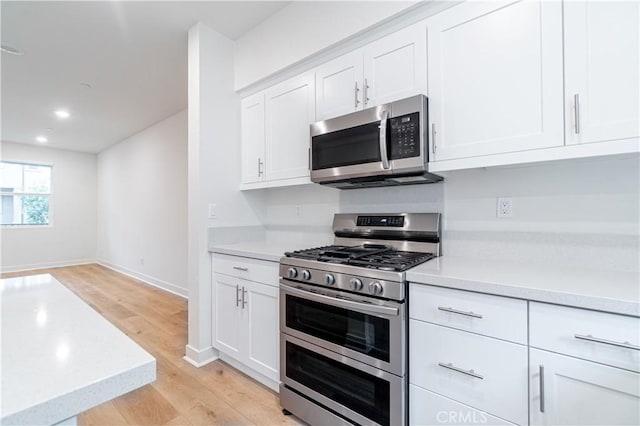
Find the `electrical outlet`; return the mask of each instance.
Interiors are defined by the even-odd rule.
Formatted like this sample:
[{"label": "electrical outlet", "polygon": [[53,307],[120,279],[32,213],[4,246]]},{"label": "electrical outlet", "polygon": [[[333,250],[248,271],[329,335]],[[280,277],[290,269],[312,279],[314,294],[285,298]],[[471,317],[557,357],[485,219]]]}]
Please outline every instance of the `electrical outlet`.
[{"label": "electrical outlet", "polygon": [[497,218],[508,218],[513,216],[513,211],[512,198],[508,197],[497,197]]},{"label": "electrical outlet", "polygon": [[216,209],[217,205],[215,204],[209,204],[208,207],[208,218],[211,219],[215,219],[217,218]]},{"label": "electrical outlet", "polygon": [[296,207],[296,217],[300,217],[302,212],[302,206],[298,205]]},{"label": "electrical outlet", "polygon": [[144,265],[144,258],[140,258],[140,264],[143,265]]}]

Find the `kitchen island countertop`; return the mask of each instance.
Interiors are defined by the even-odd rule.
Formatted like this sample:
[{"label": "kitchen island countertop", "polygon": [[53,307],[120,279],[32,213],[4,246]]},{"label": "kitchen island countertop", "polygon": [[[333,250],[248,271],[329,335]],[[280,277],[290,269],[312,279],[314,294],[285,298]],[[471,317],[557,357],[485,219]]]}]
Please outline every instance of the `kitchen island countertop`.
[{"label": "kitchen island countertop", "polygon": [[93,407],[154,381],[156,377],[156,361],[152,356],[48,273],[0,280],[2,333],[1,352],[1,384],[0,425],[50,425],[68,420]]}]

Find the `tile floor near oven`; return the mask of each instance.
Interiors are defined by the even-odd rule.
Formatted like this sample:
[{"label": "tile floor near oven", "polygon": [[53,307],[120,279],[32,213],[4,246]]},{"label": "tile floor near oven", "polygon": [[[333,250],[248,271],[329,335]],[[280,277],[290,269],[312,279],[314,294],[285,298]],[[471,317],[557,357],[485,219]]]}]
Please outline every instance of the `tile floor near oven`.
[{"label": "tile floor near oven", "polygon": [[103,404],[80,415],[78,419],[80,425],[266,425],[298,425],[296,417],[282,415],[277,394],[220,361],[215,361],[201,368],[196,368],[182,359],[187,341],[187,300],[147,285],[127,276],[98,265],[92,264],[26,272],[2,274],[2,278],[45,273],[50,273],[157,359],[157,380],[153,383]]}]

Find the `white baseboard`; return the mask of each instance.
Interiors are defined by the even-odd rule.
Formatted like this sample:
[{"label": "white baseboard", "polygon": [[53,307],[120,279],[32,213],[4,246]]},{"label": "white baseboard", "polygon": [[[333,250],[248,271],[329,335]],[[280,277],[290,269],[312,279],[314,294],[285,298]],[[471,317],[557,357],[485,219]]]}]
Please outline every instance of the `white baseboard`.
[{"label": "white baseboard", "polygon": [[154,277],[133,270],[119,265],[117,265],[102,259],[98,259],[96,263],[113,270],[141,281],[145,283],[184,298],[188,298],[188,290],[176,285]]},{"label": "white baseboard", "polygon": [[186,345],[186,355],[182,358],[191,364],[196,367],[199,368],[217,359],[218,359],[218,351],[212,347],[209,347],[202,350],[199,350],[189,345]]},{"label": "white baseboard", "polygon": [[77,259],[75,260],[69,260],[65,261],[51,262],[32,264],[20,265],[8,266],[0,265],[0,271],[4,273],[15,272],[44,269],[72,266],[89,264],[96,263],[96,259]]}]

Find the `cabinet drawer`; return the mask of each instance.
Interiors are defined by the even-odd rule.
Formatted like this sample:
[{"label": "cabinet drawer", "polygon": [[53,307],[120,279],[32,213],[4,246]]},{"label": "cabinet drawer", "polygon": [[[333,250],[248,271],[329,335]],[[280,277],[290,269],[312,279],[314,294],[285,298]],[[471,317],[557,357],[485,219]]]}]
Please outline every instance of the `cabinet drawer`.
[{"label": "cabinet drawer", "polygon": [[515,423],[526,424],[528,413],[527,389],[528,371],[527,346],[520,345],[410,319],[410,379],[411,383]]},{"label": "cabinet drawer", "polygon": [[219,254],[213,254],[213,268],[214,272],[262,283],[273,286],[278,286],[278,263],[249,258]]},{"label": "cabinet drawer", "polygon": [[501,426],[513,424],[484,412],[465,405],[412,384],[409,391],[410,425],[417,425],[497,425]]},{"label": "cabinet drawer", "polygon": [[415,284],[410,285],[410,317],[416,319],[515,342],[523,344],[527,344],[527,302],[522,300],[438,287]]},{"label": "cabinet drawer", "polygon": [[572,356],[634,371],[640,371],[640,318],[559,306],[541,303],[530,302],[530,346]]}]

